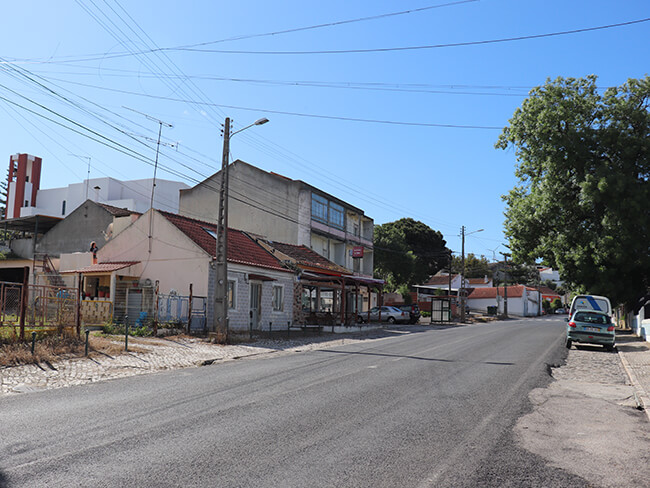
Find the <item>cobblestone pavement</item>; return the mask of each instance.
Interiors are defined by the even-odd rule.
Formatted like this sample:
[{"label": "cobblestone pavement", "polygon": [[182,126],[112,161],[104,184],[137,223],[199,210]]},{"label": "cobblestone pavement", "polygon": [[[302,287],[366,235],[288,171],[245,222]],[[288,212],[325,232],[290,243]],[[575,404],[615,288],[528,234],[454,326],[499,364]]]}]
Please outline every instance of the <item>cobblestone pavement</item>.
[{"label": "cobblestone pavement", "polygon": [[194,367],[219,361],[231,360],[258,355],[335,346],[380,337],[382,331],[347,336],[343,338],[327,336],[312,336],[298,337],[287,340],[260,340],[250,344],[232,345],[225,346],[214,344],[195,338],[130,338],[129,343],[130,352],[112,356],[95,352],[90,358],[81,357],[34,365],[0,368],[0,394],[13,394],[45,389],[65,387],[166,370],[188,367]]}]

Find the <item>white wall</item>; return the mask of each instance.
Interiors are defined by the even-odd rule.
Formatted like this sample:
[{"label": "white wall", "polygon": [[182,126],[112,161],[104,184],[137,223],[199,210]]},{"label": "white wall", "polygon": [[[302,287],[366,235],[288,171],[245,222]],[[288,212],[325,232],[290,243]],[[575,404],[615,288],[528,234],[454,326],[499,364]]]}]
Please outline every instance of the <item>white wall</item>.
[{"label": "white wall", "polygon": [[99,262],[114,261],[141,261],[141,280],[149,279],[153,282],[159,280],[160,292],[166,294],[173,288],[181,295],[187,295],[189,291],[189,284],[193,283],[193,294],[199,296],[207,296],[208,268],[211,257],[194,243],[184,234],[159,213],[153,212],[154,237],[151,242],[151,253],[149,253],[149,226],[151,211],[149,211],[130,226],[102,247],[97,254]]},{"label": "white wall", "polygon": [[[86,200],[86,193],[91,200],[121,208],[127,208],[135,211],[144,212],[149,209],[151,201],[151,191],[153,180],[149,179],[122,181],[107,177],[87,180],[81,183],[74,183],[62,188],[43,189],[37,190],[36,207],[21,207],[21,216],[28,216],[37,214],[61,217],[67,216]],[[179,190],[189,186],[184,183],[166,180],[156,179],[156,190],[154,194],[154,208],[177,213],[179,205]],[[62,201],[66,202],[65,214],[62,214]],[[101,189],[95,190],[96,185]]]}]

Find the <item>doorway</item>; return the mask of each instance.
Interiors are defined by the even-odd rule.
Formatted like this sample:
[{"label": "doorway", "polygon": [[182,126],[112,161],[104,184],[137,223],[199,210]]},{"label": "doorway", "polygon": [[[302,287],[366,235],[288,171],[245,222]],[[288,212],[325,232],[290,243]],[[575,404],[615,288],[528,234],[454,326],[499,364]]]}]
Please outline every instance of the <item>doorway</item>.
[{"label": "doorway", "polygon": [[250,282],[250,309],[251,327],[256,330],[260,330],[261,312],[261,306],[262,284],[260,283]]}]

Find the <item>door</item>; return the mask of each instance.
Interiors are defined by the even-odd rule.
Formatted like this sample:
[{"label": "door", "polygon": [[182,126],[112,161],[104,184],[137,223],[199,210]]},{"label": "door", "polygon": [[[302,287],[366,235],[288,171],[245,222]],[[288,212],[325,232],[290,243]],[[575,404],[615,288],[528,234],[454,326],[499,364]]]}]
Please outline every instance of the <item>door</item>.
[{"label": "door", "polygon": [[251,325],[253,329],[260,330],[261,310],[261,304],[262,284],[252,282],[250,285],[250,311]]}]

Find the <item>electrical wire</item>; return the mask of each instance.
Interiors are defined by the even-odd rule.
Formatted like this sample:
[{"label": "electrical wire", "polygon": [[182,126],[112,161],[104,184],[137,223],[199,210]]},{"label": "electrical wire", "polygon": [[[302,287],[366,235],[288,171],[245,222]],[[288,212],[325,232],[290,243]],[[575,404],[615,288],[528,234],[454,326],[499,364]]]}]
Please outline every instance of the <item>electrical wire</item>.
[{"label": "electrical wire", "polygon": [[228,50],[185,48],[165,48],[165,50],[172,51],[203,52],[207,53],[234,54],[275,55],[311,55],[334,54],[351,54],[404,51],[422,50],[494,44],[569,35],[627,26],[648,22],[650,18],[645,18],[624,22],[599,26],[540,34],[486,40],[438,44],[364,49],[324,50],[298,51],[266,51],[244,50]]}]

